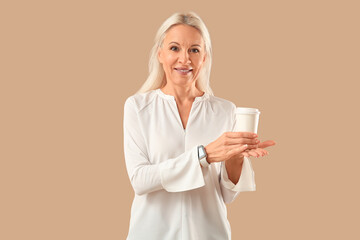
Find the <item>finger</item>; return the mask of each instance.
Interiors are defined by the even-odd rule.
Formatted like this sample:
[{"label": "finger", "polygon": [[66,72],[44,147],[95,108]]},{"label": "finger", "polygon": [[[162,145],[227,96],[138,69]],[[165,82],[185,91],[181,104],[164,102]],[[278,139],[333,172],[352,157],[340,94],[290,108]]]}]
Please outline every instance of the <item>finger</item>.
[{"label": "finger", "polygon": [[229,156],[231,156],[244,152],[248,147],[248,145],[246,144],[244,145],[239,146],[241,147],[237,147],[232,149],[228,152]]},{"label": "finger", "polygon": [[[238,149],[240,149],[238,148],[245,145],[241,144],[235,144],[237,145],[232,145],[225,147],[229,150],[227,151],[231,150],[236,149],[234,150]],[[251,145],[247,144],[246,143],[247,147],[245,151],[249,151],[253,149],[257,149],[259,147],[256,145]]]},{"label": "finger", "polygon": [[247,152],[250,156],[257,157],[258,157],[258,154],[253,150],[251,150]]},{"label": "finger", "polygon": [[252,145],[259,144],[260,142],[260,140],[256,138],[237,137],[233,137],[225,136],[224,141],[226,146],[227,145],[244,144]]},{"label": "finger", "polygon": [[249,152],[244,151],[243,153],[242,151],[242,155],[245,157],[249,157],[251,156],[247,153]]},{"label": "finger", "polygon": [[253,154],[253,156],[257,157],[261,156],[257,150],[258,149],[252,149],[251,151]]},{"label": "finger", "polygon": [[262,157],[262,156],[266,155],[265,154],[262,150],[261,148],[254,149],[254,150],[257,154],[258,152],[258,155]]},{"label": "finger", "polygon": [[246,138],[257,138],[258,136],[257,134],[250,132],[226,132],[226,136],[232,138],[237,138],[241,137]]},{"label": "finger", "polygon": [[264,154],[265,155],[263,156],[268,155],[268,151],[267,151],[264,149],[262,149],[260,148]]},{"label": "finger", "polygon": [[245,153],[248,147],[248,145],[244,144],[246,145],[243,145],[238,148],[237,147],[237,152],[234,154],[236,155],[240,153],[242,154]]},{"label": "finger", "polygon": [[225,140],[225,144],[228,145],[246,144],[251,145],[255,145],[261,142],[260,141],[260,140],[253,138],[254,139],[244,138],[226,138]]},{"label": "finger", "polygon": [[248,149],[247,147],[248,150],[253,149],[259,148],[258,147],[257,143],[256,145],[249,145],[248,143]]},{"label": "finger", "polygon": [[267,140],[267,141],[262,142],[258,144],[259,148],[264,148],[275,145],[276,144],[275,141],[271,140]]}]

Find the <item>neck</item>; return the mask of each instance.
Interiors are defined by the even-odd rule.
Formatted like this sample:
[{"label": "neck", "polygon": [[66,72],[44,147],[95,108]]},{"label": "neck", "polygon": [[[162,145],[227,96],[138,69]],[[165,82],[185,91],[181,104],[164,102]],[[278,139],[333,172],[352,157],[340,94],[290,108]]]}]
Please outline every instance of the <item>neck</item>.
[{"label": "neck", "polygon": [[174,96],[177,103],[184,104],[188,103],[192,103],[196,97],[203,96],[204,92],[197,89],[195,85],[187,86],[175,86],[167,83],[164,87],[160,88],[165,94]]}]

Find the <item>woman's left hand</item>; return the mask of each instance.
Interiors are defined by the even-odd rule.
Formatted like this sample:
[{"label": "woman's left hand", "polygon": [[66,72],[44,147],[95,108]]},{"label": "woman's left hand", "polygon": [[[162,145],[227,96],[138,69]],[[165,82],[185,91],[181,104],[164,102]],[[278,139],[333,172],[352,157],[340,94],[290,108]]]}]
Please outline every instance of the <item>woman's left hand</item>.
[{"label": "woman's left hand", "polygon": [[245,157],[249,157],[251,156],[258,157],[267,155],[269,153],[263,148],[266,148],[272,146],[276,144],[273,140],[266,140],[268,141],[261,142],[259,143],[257,148],[250,149],[246,150],[241,154],[245,156]]}]

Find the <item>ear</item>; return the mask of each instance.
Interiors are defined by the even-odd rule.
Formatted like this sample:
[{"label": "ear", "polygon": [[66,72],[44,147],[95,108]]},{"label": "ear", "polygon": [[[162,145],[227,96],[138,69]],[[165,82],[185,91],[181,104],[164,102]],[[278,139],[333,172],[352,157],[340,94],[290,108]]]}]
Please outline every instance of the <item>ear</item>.
[{"label": "ear", "polygon": [[161,56],[162,53],[161,48],[159,48],[157,54],[158,61],[162,64],[162,54]]},{"label": "ear", "polygon": [[205,62],[207,55],[207,53],[205,53],[203,59],[203,64]]}]

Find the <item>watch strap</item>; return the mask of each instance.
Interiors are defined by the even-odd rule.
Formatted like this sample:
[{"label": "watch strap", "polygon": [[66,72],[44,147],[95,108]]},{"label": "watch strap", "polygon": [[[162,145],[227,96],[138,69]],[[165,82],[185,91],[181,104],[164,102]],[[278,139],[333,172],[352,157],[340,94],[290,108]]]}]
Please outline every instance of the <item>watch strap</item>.
[{"label": "watch strap", "polygon": [[210,165],[207,161],[206,158],[202,158],[201,160],[200,158],[200,163],[202,167],[208,167]]}]

